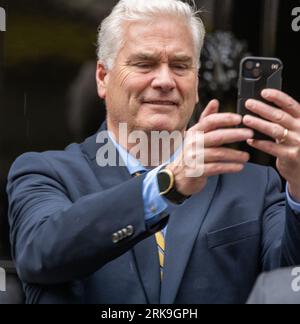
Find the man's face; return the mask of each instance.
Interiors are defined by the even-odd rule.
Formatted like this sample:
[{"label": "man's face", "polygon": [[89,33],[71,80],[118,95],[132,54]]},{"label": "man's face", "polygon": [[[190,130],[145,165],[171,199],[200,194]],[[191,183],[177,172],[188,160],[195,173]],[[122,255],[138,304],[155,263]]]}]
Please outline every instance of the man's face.
[{"label": "man's face", "polygon": [[172,17],[161,17],[152,21],[128,23],[125,27],[125,43],[119,52],[113,68],[106,72],[104,66],[99,63],[97,69],[97,76],[98,92],[101,98],[105,99],[107,108],[108,128],[117,131],[119,123],[127,123],[129,131],[137,130],[150,131],[154,130],[159,131],[165,130],[172,132],[176,130],[184,131],[191,116],[198,99],[198,80],[194,44],[191,32],[183,20]]}]

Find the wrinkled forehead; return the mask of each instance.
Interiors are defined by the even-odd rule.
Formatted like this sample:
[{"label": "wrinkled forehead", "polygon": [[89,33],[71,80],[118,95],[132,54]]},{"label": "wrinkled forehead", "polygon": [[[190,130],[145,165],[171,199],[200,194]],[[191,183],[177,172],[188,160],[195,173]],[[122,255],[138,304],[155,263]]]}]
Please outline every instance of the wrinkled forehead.
[{"label": "wrinkled forehead", "polygon": [[127,23],[124,25],[123,46],[121,50],[125,56],[136,54],[152,57],[172,57],[176,56],[185,59],[189,57],[195,60],[196,56],[195,46],[193,36],[190,28],[184,20],[179,18],[157,17],[159,18],[143,21],[139,21]]}]

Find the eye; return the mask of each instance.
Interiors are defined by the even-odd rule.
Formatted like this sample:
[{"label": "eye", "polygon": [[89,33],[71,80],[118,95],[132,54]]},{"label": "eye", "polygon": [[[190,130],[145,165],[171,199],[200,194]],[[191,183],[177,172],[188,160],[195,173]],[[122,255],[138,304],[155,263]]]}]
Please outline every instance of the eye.
[{"label": "eye", "polygon": [[173,64],[172,63],[171,68],[175,74],[182,76],[186,75],[187,71],[188,73],[189,67],[187,64],[183,64],[179,63],[177,64]]},{"label": "eye", "polygon": [[148,69],[152,68],[154,64],[152,63],[148,63],[144,62],[146,63],[137,63],[133,65],[135,66],[142,69]]},{"label": "eye", "polygon": [[188,69],[188,66],[184,64],[176,64],[172,65],[172,68],[179,70],[184,70]]}]

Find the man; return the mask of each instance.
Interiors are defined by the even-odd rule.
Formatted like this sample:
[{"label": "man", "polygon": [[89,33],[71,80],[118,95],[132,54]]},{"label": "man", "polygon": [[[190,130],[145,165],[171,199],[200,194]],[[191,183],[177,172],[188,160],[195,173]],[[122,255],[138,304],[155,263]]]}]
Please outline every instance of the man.
[{"label": "man", "polygon": [[265,273],[260,276],[248,300],[248,304],[300,304],[300,268],[288,268],[286,269],[280,269],[269,273]]},{"label": "man", "polygon": [[[99,34],[99,58],[96,75],[99,96],[105,100],[107,109],[107,121],[100,130],[108,130],[110,135],[107,144],[101,143],[97,134],[79,145],[72,144],[64,152],[26,153],[15,162],[9,174],[8,185],[12,249],[19,275],[23,283],[28,303],[106,303],[245,303],[259,272],[300,263],[300,219],[298,215],[300,198],[300,105],[281,91],[267,90],[263,95],[271,105],[249,100],[246,107],[265,119],[218,113],[218,102],[214,99],[204,111],[198,124],[185,133],[189,119],[198,100],[198,64],[204,36],[204,29],[201,21],[189,5],[177,0],[121,0],[102,24]],[[171,152],[176,153],[170,162],[158,157],[162,164],[158,168],[146,162],[153,158],[137,160],[130,152],[134,151],[134,144],[119,133],[119,125],[126,123],[129,135],[138,130],[148,137],[150,146],[143,149],[151,152],[151,135],[156,131],[178,132],[186,137],[180,150],[174,144]],[[271,169],[247,164],[250,155],[221,146],[247,140],[249,145],[276,156],[278,169],[289,184],[286,193],[282,195],[279,176]],[[104,147],[115,150],[126,166],[102,166],[106,155],[101,153]],[[193,135],[204,132],[204,163],[182,163],[186,156],[193,157],[203,138]],[[253,141],[253,128],[275,138],[277,142]],[[236,129],[243,121],[245,128]],[[282,109],[273,108],[274,103]]]}]

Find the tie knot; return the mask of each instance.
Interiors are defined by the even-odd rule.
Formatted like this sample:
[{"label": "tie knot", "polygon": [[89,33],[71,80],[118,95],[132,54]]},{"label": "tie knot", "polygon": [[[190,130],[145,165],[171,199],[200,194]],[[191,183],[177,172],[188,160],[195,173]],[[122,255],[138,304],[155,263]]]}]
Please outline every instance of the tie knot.
[{"label": "tie knot", "polygon": [[144,172],[145,171],[140,171],[133,174],[134,177],[138,177],[142,175]]}]

